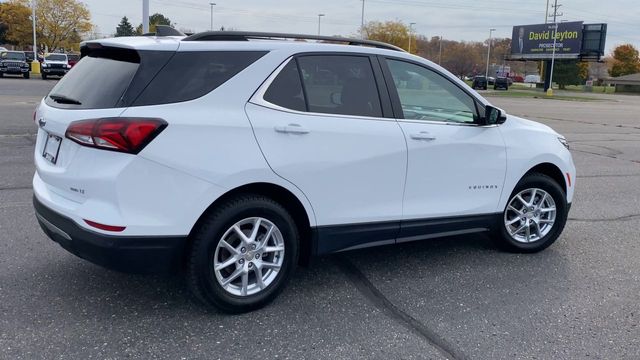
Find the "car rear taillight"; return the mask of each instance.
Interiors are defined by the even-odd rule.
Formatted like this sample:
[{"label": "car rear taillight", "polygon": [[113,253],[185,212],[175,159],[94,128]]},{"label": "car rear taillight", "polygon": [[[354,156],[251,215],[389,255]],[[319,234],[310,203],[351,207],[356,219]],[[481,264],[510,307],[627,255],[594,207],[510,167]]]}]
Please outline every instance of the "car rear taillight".
[{"label": "car rear taillight", "polygon": [[124,226],[119,226],[107,225],[99,223],[85,219],[83,219],[87,224],[95,228],[96,228],[107,231],[116,232],[121,232],[125,230],[127,228]]},{"label": "car rear taillight", "polygon": [[138,153],[158,135],[168,124],[163,120],[155,118],[104,118],[100,119],[94,119],[75,121],[70,124],[65,134],[67,138],[81,145],[91,147],[134,154]]}]

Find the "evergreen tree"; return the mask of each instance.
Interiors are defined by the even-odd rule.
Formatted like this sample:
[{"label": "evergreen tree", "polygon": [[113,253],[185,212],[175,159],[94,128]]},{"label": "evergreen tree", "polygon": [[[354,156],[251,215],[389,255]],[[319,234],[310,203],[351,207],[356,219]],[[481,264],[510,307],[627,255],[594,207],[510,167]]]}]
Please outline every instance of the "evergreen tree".
[{"label": "evergreen tree", "polygon": [[132,36],[136,35],[136,32],[132,25],[126,16],[124,16],[119,24],[116,29],[116,33],[115,35],[116,37],[125,36]]},{"label": "evergreen tree", "polygon": [[582,83],[582,79],[580,75],[580,70],[577,60],[556,60],[554,66],[554,70],[553,79],[558,85],[560,89],[564,89],[568,85],[578,85]]}]

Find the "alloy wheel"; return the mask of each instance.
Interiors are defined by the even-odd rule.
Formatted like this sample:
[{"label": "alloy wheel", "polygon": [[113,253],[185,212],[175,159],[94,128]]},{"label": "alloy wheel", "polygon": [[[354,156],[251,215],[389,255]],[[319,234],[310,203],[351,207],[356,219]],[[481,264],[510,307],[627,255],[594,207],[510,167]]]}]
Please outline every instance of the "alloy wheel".
[{"label": "alloy wheel", "polygon": [[227,230],[219,241],[214,254],[213,269],[216,279],[221,287],[230,294],[243,297],[255,294],[266,288],[275,280],[283,265],[285,248],[284,241],[282,234],[276,225],[267,219],[260,217],[254,217],[240,220]]},{"label": "alloy wheel", "polygon": [[504,224],[510,236],[516,241],[522,243],[529,243],[537,241],[541,239],[549,233],[553,227],[556,217],[556,205],[554,199],[544,190],[537,188],[530,188],[521,191],[510,200],[504,215]]}]

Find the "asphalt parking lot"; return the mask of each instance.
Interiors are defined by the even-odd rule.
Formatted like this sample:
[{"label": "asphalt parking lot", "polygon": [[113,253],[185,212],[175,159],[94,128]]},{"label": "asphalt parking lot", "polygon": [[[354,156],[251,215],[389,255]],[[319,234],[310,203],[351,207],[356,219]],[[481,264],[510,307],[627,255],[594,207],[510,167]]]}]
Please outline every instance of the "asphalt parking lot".
[{"label": "asphalt parking lot", "polygon": [[640,133],[640,96],[601,96],[602,101],[583,102],[535,99],[489,98],[513,115],[525,116],[550,125],[569,139],[578,173],[574,203],[566,229],[556,244],[538,255],[517,255],[499,252],[485,235],[447,238],[350,252],[318,259],[310,267],[300,268],[290,285],[272,305],[250,314],[231,316],[210,311],[191,300],[181,277],[127,275],[105,270],[68,253],[44,236],[36,222],[31,205],[35,125],[31,118],[34,108],[56,81],[0,78],[0,359],[205,358],[386,359],[640,359]]}]

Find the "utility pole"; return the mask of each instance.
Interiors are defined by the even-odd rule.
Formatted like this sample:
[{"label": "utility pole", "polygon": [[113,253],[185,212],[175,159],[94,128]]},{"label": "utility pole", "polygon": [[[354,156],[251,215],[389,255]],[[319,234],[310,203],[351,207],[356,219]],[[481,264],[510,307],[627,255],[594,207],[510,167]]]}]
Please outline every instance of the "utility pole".
[{"label": "utility pole", "polygon": [[361,39],[364,39],[364,20],[365,4],[365,0],[360,0],[362,1],[361,18],[361,25],[360,29],[361,33]]},{"label": "utility pole", "polygon": [[143,5],[142,13],[143,20],[142,18],[143,34],[150,32],[149,31],[149,0],[143,0]]},{"label": "utility pole", "polygon": [[213,27],[214,11],[214,7],[216,4],[217,3],[210,2],[210,30],[213,31]]},{"label": "utility pole", "polygon": [[492,42],[492,32],[496,30],[496,29],[491,28],[490,31],[489,43],[488,45],[487,60],[486,71],[485,76],[488,84],[489,79],[488,78],[489,69],[490,55],[491,48]]},{"label": "utility pole", "polygon": [[413,25],[417,24],[415,22],[411,22],[409,25],[409,39],[408,52],[411,54],[412,39]]},{"label": "utility pole", "polygon": [[564,15],[562,13],[558,13],[558,9],[563,5],[558,5],[557,0],[554,0],[553,10],[554,8],[553,19],[554,28],[553,33],[553,40],[554,38],[553,46],[551,63],[549,79],[549,86],[547,90],[547,96],[553,96],[553,75],[555,59],[557,36],[558,26],[557,17]]},{"label": "utility pole", "polygon": [[325,14],[321,14],[323,13],[319,14],[318,15],[318,36],[322,35],[321,34],[321,18],[325,16]]},{"label": "utility pole", "polygon": [[439,50],[438,65],[441,65],[442,55],[442,36],[443,35],[439,36]]}]

